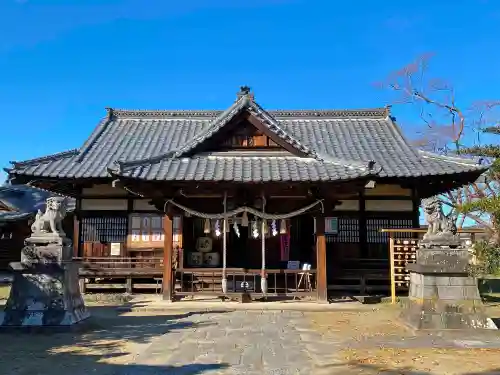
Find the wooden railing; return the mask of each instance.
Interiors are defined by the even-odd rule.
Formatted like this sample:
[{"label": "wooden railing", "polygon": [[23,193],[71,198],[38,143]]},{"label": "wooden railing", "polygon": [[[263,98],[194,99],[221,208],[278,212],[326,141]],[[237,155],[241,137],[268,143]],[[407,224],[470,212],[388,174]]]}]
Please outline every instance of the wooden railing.
[{"label": "wooden railing", "polygon": [[[157,293],[161,288],[161,283],[163,272],[163,258],[113,257],[82,257],[72,259],[82,264],[79,270],[80,280],[80,288],[83,293],[88,289],[124,289],[131,294],[134,289],[154,289]],[[154,279],[154,284],[146,281]]]},{"label": "wooden railing", "polygon": [[[284,269],[274,270],[266,269],[267,279],[267,296],[311,297],[314,296],[316,288],[315,283],[315,269],[308,272],[300,270],[292,270]],[[222,269],[191,268],[193,269],[181,269],[176,271],[176,286],[175,294],[179,296],[210,295],[215,296],[223,296],[222,287]],[[226,271],[226,277],[228,281],[228,291],[227,295],[238,295],[246,292],[254,297],[262,295],[260,269],[248,270],[237,268],[228,268]]]},{"label": "wooden railing", "polygon": [[[163,276],[163,258],[108,257],[80,257],[73,260],[81,263],[80,274],[82,292],[87,289],[124,288],[131,292],[133,288],[146,288],[157,289],[161,287],[161,280]],[[177,297],[201,295],[223,296],[222,287],[222,268],[185,268],[175,270],[174,290]],[[268,285],[267,296],[310,297],[314,296],[316,288],[315,270],[308,271],[280,269],[278,270],[266,270]],[[229,268],[225,270],[228,283],[228,296],[235,295],[240,295],[247,291],[252,297],[262,296],[260,269],[250,270],[239,268]],[[133,279],[149,279],[155,279],[155,284],[133,283]],[[113,282],[103,283],[98,280],[110,280]]]},{"label": "wooden railing", "polygon": [[74,261],[81,262],[80,275],[85,276],[117,276],[121,275],[125,276],[130,275],[150,275],[151,277],[162,274],[163,270],[163,258],[147,258],[125,257],[83,257],[81,258],[73,258]]}]

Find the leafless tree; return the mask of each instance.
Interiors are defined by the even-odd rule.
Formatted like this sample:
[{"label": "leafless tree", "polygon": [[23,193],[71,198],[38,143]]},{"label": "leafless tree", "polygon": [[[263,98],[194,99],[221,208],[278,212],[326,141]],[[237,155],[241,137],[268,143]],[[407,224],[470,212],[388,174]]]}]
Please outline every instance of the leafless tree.
[{"label": "leafless tree", "polygon": [[[500,107],[500,101],[479,101],[468,104],[458,103],[453,86],[444,79],[433,77],[430,71],[430,62],[434,55],[429,53],[421,56],[411,63],[389,74],[385,80],[376,84],[380,87],[391,90],[395,97],[392,105],[410,105],[412,109],[417,111],[418,124],[412,124],[419,136],[413,140],[416,146],[426,150],[444,154],[457,153],[482,145],[482,136],[484,128],[490,128],[499,125],[498,111]],[[492,172],[475,183],[470,185],[442,195],[442,202],[454,210],[483,197],[500,197],[500,174]],[[467,216],[479,225],[493,234],[498,232],[496,225],[485,210],[478,209],[464,214],[459,214],[459,224],[461,228]]]}]

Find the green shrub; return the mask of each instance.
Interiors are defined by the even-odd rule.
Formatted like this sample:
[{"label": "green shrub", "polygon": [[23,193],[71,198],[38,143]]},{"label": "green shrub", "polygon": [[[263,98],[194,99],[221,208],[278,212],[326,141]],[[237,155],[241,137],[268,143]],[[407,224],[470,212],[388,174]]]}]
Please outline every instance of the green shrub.
[{"label": "green shrub", "polygon": [[486,241],[479,241],[474,244],[475,260],[475,264],[471,264],[472,272],[475,276],[486,275],[500,275],[500,247],[496,245],[491,244]]}]

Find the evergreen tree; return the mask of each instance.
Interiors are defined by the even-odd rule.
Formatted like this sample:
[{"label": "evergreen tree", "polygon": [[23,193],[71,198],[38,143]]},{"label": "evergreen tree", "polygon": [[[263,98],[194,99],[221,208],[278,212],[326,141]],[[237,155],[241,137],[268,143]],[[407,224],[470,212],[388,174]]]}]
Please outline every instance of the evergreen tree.
[{"label": "evergreen tree", "polygon": [[[500,151],[500,144],[488,144],[488,145],[468,147],[459,149],[457,152],[462,155],[467,155],[484,157],[492,161],[489,169],[483,176],[483,178],[476,183],[481,186],[476,189],[476,193],[464,202],[457,206],[457,210],[464,214],[479,212],[484,215],[488,215],[492,225],[493,230],[491,242],[500,245]],[[483,133],[495,135],[500,135],[500,125],[489,127],[482,130]]]}]

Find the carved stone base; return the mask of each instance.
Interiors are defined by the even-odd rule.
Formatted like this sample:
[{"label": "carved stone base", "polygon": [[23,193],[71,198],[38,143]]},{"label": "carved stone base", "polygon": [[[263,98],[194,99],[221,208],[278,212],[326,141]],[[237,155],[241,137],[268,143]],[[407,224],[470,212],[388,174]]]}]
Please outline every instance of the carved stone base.
[{"label": "carved stone base", "polygon": [[424,238],[420,242],[420,246],[423,248],[433,248],[431,247],[437,248],[441,246],[451,248],[455,248],[460,247],[461,243],[460,237],[451,233],[441,233],[434,235],[424,235]]},{"label": "carved stone base", "polygon": [[410,271],[410,286],[409,297],[400,316],[408,325],[416,329],[444,330],[449,329],[496,329],[495,324],[486,315],[479,293],[476,280],[466,272],[464,260],[466,249],[440,250],[420,250],[422,258],[418,258],[418,263],[407,267]]},{"label": "carved stone base", "polygon": [[78,284],[78,265],[69,263],[61,267],[57,264],[34,266],[26,268],[21,263],[14,264],[14,278],[9,298],[5,306],[4,312],[0,316],[0,326],[5,327],[55,326],[57,327],[74,325],[84,320],[90,316],[85,306]]},{"label": "carved stone base", "polygon": [[406,324],[417,330],[437,330],[458,329],[462,330],[477,329],[497,329],[493,321],[486,316],[482,304],[475,301],[459,300],[452,302],[445,302],[437,300],[419,300],[410,298],[405,304],[401,317]]}]

